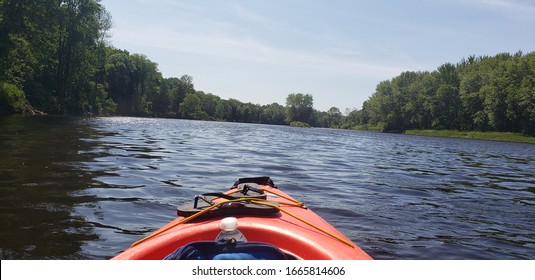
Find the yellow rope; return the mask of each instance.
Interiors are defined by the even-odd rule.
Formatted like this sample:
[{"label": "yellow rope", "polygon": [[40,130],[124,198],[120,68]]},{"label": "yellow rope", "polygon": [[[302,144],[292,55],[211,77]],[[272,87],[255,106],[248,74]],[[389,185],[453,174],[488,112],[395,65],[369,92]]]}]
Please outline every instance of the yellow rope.
[{"label": "yellow rope", "polygon": [[[340,237],[321,228],[293,214],[279,206],[268,203],[263,199],[257,198],[253,198],[244,197],[231,200],[225,200],[216,203],[196,213],[173,224],[166,227],[162,228],[147,236],[133,243],[130,247],[134,247],[145,241],[163,233],[169,230],[174,227],[192,220],[226,203],[248,201],[252,203],[273,207],[286,214],[316,229],[328,235],[353,248],[355,247],[349,242]],[[303,203],[296,200],[270,191],[266,189],[263,190],[293,202],[296,204],[291,204],[282,202],[281,204],[284,204],[297,207],[304,207]]]},{"label": "yellow rope", "polygon": [[292,205],[290,206],[304,207],[304,203],[301,202],[290,197],[280,194],[277,193],[265,188],[260,188],[264,191],[282,198],[295,203],[295,205],[285,203],[281,203],[283,204]]},{"label": "yellow rope", "polygon": [[248,199],[238,198],[240,199],[232,200],[227,200],[216,203],[192,215],[181,220],[176,223],[160,229],[145,237],[135,242],[130,247],[134,247],[143,242],[155,236],[165,232],[170,229],[174,227],[192,220],[221,205],[226,203],[233,202],[238,202],[248,200],[250,199]]},{"label": "yellow rope", "polygon": [[319,227],[307,221],[306,220],[295,215],[278,206],[269,204],[264,202],[255,200],[250,202],[257,204],[270,206],[278,209],[282,212],[318,230],[332,237],[349,246],[353,248],[354,248],[353,244],[351,242],[347,241],[342,238]]},{"label": "yellow rope", "polygon": [[[295,204],[284,202],[278,202],[281,204],[298,207],[305,207],[303,203],[288,196],[283,195],[272,191],[266,188],[259,188],[262,190],[266,192],[277,196],[292,202]],[[230,190],[224,194],[231,195],[240,191],[239,189],[235,188]],[[219,197],[214,197],[216,198],[213,198],[209,201],[213,201],[219,199]]]}]

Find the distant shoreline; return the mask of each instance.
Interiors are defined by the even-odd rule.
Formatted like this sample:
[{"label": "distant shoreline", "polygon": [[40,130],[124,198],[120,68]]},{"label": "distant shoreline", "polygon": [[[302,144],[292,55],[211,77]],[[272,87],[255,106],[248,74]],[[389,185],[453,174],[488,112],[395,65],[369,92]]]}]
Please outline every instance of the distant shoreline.
[{"label": "distant shoreline", "polygon": [[[444,130],[433,130],[429,129],[425,130],[416,130],[407,130],[403,132],[391,132],[394,133],[398,133],[410,135],[453,138],[468,139],[493,141],[510,142],[535,144],[535,136],[527,136],[521,133],[503,132],[492,132],[470,131]],[[353,127],[353,130],[367,131],[383,133],[389,133],[386,131],[381,131],[381,128],[369,126],[363,127]],[[33,115],[29,114],[10,114],[4,115],[0,114],[0,117],[13,116],[13,115],[26,116],[41,116],[45,115],[50,116],[56,116],[77,117],[72,115],[37,114]],[[290,124],[285,124],[285,126],[300,127],[312,127],[307,124],[300,122],[293,122]],[[87,117],[121,117],[121,115],[102,115],[100,116],[84,116]],[[158,118],[151,116],[139,116],[143,118]],[[230,121],[218,120],[213,120],[216,121],[228,122]],[[331,128],[334,129],[340,129],[344,130],[344,128]],[[173,119],[182,119],[180,118],[170,118]],[[136,116],[127,116],[130,117],[138,117]],[[258,123],[261,124],[269,124],[267,123]]]},{"label": "distant shoreline", "polygon": [[490,132],[468,131],[441,130],[440,130],[406,130],[404,134],[411,135],[426,136],[443,137],[456,138],[469,139],[486,140],[507,142],[511,142],[526,143],[535,144],[535,137],[527,136],[519,133],[501,132]]}]

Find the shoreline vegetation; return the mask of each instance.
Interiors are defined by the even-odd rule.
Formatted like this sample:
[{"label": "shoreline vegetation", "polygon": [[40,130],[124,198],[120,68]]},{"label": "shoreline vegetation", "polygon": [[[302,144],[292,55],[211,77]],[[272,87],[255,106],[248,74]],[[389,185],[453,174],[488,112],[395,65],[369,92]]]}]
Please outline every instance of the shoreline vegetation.
[{"label": "shoreline vegetation", "polygon": [[289,93],[284,105],[274,103],[265,105],[241,102],[235,99],[223,99],[216,95],[195,89],[192,76],[165,78],[158,68],[158,64],[142,54],[134,54],[114,47],[108,40],[112,17],[99,0],[47,1],[36,2],[28,1],[0,0],[0,115],[20,114],[33,115],[112,116],[156,117],[298,126],[364,130],[371,131],[533,143],[535,138],[535,52],[500,53],[493,56],[470,56],[455,64],[445,63],[433,71],[407,71],[389,80],[380,82],[367,101],[363,103],[360,110],[348,108],[343,112],[334,106],[325,112],[314,109],[313,96],[305,93]]},{"label": "shoreline vegetation", "polygon": [[468,131],[437,130],[408,130],[403,133],[408,135],[423,136],[439,137],[452,138],[469,139],[494,141],[509,142],[526,143],[535,144],[535,137],[531,136],[526,136],[522,134],[518,133],[502,132],[490,132]]}]

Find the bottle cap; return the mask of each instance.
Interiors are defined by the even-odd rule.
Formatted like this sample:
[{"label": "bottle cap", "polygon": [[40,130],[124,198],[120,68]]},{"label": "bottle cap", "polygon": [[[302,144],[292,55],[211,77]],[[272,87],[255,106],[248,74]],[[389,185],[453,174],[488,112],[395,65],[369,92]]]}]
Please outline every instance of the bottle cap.
[{"label": "bottle cap", "polygon": [[233,217],[228,217],[223,219],[222,219],[220,223],[220,226],[223,231],[231,231],[237,229],[238,225],[238,221],[237,218]]}]

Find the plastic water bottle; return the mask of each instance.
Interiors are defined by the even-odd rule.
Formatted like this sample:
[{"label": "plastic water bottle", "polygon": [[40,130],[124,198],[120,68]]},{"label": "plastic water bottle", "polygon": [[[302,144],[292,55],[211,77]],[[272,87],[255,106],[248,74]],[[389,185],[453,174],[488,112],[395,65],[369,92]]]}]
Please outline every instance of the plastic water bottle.
[{"label": "plastic water bottle", "polygon": [[246,242],[247,240],[243,234],[238,230],[238,220],[234,217],[229,217],[222,219],[220,223],[221,231],[218,235],[216,239],[216,241],[227,242]]}]

